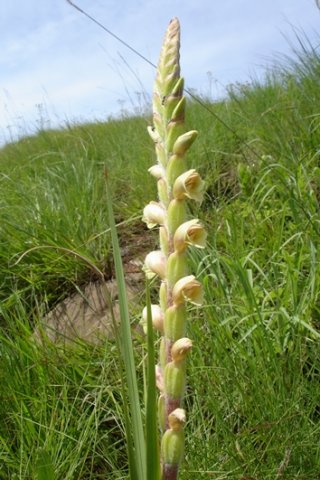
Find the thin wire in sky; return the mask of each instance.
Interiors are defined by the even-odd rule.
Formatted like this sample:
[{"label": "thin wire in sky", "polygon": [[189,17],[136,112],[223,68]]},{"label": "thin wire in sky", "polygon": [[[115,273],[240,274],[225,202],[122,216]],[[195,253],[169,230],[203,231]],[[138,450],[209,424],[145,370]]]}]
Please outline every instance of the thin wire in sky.
[{"label": "thin wire in sky", "polygon": [[[66,0],[70,5],[81,13],[102,29],[111,36],[146,62],[151,66],[156,69],[157,67],[156,65],[125,41],[115,34],[109,29],[95,18],[81,8],[71,0]],[[195,95],[189,89],[185,88],[186,93],[206,110],[215,118],[227,129],[239,140],[244,143],[249,150],[257,157],[259,156],[257,152],[243,139],[239,136],[235,130],[233,129],[222,119],[204,102]],[[245,159],[245,153],[241,152]],[[320,0],[316,0],[316,1],[320,3]]]},{"label": "thin wire in sky", "polygon": [[114,38],[146,62],[154,68],[157,68],[155,64],[154,64],[147,58],[118,36],[115,34],[104,25],[82,9],[80,7],[70,0],[66,0],[67,2],[68,3],[89,19],[96,24]]}]

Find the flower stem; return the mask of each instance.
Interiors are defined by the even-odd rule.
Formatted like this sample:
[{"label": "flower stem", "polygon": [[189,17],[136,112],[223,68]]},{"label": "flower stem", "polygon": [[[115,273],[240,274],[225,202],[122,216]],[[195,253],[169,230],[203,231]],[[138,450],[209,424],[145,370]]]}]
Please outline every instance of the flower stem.
[{"label": "flower stem", "polygon": [[158,66],[153,99],[153,117],[154,127],[149,127],[148,131],[155,144],[158,163],[148,170],[157,180],[159,203],[151,202],[145,207],[143,219],[150,229],[159,224],[159,238],[161,250],[148,253],[145,262],[145,270],[148,277],[158,275],[161,279],[159,308],[163,315],[162,337],[159,358],[161,363],[157,367],[157,384],[160,390],[159,407],[159,423],[162,431],[161,452],[162,476],[163,480],[178,480],[179,466],[183,457],[185,413],[182,407],[186,378],[186,356],[192,345],[192,341],[185,337],[186,323],[186,311],[185,304],[188,300],[199,305],[202,299],[201,285],[192,275],[188,275],[186,250],[190,244],[200,248],[204,247],[206,236],[203,226],[195,219],[186,221],[186,201],[189,199],[201,201],[203,196],[203,182],[196,171],[187,169],[185,154],[197,136],[197,131],[184,132],[184,124],[186,100],[183,94],[183,80],[180,76],[179,52],[180,46],[180,27],[178,19],[174,18],[170,23],[165,36]]}]

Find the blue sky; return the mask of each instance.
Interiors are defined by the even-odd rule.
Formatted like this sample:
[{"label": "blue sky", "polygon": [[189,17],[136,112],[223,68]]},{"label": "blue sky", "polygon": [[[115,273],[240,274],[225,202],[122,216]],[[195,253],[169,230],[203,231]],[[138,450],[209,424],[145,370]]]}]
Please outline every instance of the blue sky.
[{"label": "blue sky", "polygon": [[[144,104],[144,93],[151,93],[155,71],[149,65],[92,23],[63,0],[0,0],[0,33],[1,45],[0,68],[0,143],[25,134],[31,133],[42,127],[55,127],[66,123],[100,120],[124,110],[130,111]],[[162,1],[144,0],[78,0],[78,5],[156,64],[165,29],[170,19],[175,15],[180,19],[182,31],[181,66],[188,88],[193,88],[202,94],[221,95],[225,86],[238,81],[242,82],[261,74],[265,66],[270,64],[276,55],[290,53],[290,47],[286,38],[294,40],[292,27],[304,31],[310,40],[315,44],[319,41],[320,13],[314,0],[274,0],[270,1],[244,0],[166,0]]]}]

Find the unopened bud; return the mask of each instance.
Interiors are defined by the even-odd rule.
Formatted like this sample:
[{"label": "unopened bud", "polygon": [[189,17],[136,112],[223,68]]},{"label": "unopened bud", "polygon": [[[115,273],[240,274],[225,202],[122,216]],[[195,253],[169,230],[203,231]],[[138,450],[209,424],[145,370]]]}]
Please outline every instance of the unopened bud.
[{"label": "unopened bud", "polygon": [[189,338],[185,337],[178,339],[173,345],[171,349],[171,353],[172,359],[175,362],[180,362],[185,360],[188,353],[192,347],[192,342]]},{"label": "unopened bud", "polygon": [[152,140],[156,143],[161,140],[161,137],[160,137],[158,132],[156,131],[154,127],[149,126],[148,125],[147,130]]},{"label": "unopened bud", "polygon": [[186,414],[184,409],[180,408],[176,408],[169,416],[168,418],[169,428],[170,428],[175,431],[181,431],[183,428],[186,422]]},{"label": "unopened bud", "polygon": [[186,99],[183,95],[175,108],[172,113],[171,120],[177,122],[184,121],[185,111],[186,103]]},{"label": "unopened bud", "polygon": [[175,142],[173,148],[173,153],[181,156],[185,154],[185,153],[190,147],[193,143],[197,137],[198,133],[195,129],[191,131],[187,132],[179,136]]},{"label": "unopened bud", "polygon": [[147,278],[152,278],[156,275],[159,275],[161,279],[164,279],[166,275],[166,258],[162,251],[152,251],[147,255],[145,259],[144,270],[146,274]]},{"label": "unopened bud", "polygon": [[[157,330],[161,332],[163,332],[164,324],[164,314],[162,310],[159,305],[153,304],[151,306],[151,314],[153,327]],[[147,323],[147,314],[148,310],[145,306],[142,313],[143,323],[145,326]]]},{"label": "unopened bud", "polygon": [[151,166],[148,170],[148,171],[151,175],[157,179],[158,179],[162,178],[165,174],[164,170],[162,166],[158,164]]},{"label": "unopened bud", "polygon": [[162,225],[165,223],[166,219],[166,211],[164,207],[160,204],[156,202],[152,201],[144,208],[143,213],[143,217],[142,219],[147,225],[150,229],[157,225]]}]

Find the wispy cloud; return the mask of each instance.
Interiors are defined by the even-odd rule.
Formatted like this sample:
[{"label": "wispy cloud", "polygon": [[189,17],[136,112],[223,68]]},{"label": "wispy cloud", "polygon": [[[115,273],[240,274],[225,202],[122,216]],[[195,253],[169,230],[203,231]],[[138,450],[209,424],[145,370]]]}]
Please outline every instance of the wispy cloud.
[{"label": "wispy cloud", "polygon": [[[33,124],[38,104],[48,103],[48,110],[55,112],[52,124],[67,117],[88,119],[113,113],[120,109],[119,100],[134,101],[137,92],[142,89],[151,90],[154,71],[139,58],[76,11],[65,1],[12,0],[1,5],[0,28],[2,37],[0,63],[0,128],[5,129],[11,117],[24,119],[24,125]],[[156,62],[166,26],[170,17],[179,16],[182,26],[182,68],[188,84],[202,92],[208,87],[208,70],[221,85],[239,80],[244,81],[258,64],[263,63],[276,52],[288,52],[288,47],[282,33],[291,35],[291,24],[304,29],[308,36],[314,37],[320,20],[320,14],[313,0],[279,0],[275,2],[257,2],[253,0],[230,0],[226,2],[213,2],[209,0],[164,0],[160,3],[149,0],[108,0],[79,0],[80,6],[152,61]]]}]

